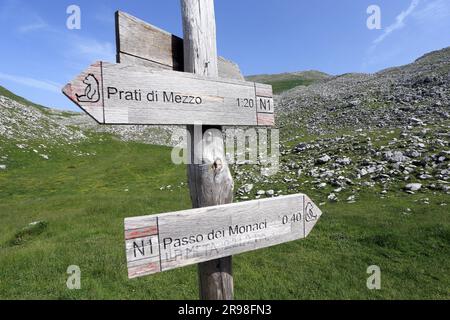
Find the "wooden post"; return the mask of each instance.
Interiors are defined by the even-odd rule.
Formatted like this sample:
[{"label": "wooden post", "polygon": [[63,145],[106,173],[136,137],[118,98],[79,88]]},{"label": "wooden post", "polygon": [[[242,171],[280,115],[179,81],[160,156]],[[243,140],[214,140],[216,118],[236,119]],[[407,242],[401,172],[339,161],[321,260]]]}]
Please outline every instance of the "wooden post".
[{"label": "wooden post", "polygon": [[[232,203],[234,183],[226,161],[221,127],[210,127],[188,126],[191,140],[188,146],[188,151],[191,162],[188,166],[188,175],[190,191],[192,202],[194,208]],[[213,0],[181,0],[184,38],[184,71],[210,77],[218,77],[218,68],[214,6]],[[200,300],[233,300],[232,256],[198,264]],[[207,132],[205,142],[201,137]]]}]

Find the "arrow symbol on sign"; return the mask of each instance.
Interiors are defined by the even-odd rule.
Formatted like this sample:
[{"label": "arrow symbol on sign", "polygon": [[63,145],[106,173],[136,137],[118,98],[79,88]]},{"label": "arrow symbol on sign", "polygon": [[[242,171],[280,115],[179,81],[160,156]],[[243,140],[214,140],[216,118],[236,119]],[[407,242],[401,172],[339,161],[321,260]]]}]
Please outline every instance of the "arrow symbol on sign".
[{"label": "arrow symbol on sign", "polygon": [[125,219],[125,242],[129,276],[133,278],[173,269],[201,262],[220,258],[267,247],[307,237],[319,219],[322,213],[318,207],[304,194],[297,194],[288,196],[201,208],[141,217],[129,218]]},{"label": "arrow symbol on sign", "polygon": [[190,125],[198,123],[206,125],[257,126],[274,126],[274,115],[272,87],[268,85],[230,79],[215,78],[214,79],[187,73],[165,70],[156,70],[149,68],[129,65],[98,62],[89,67],[77,77],[63,88],[64,94],[100,124],[131,124],[154,125]]}]

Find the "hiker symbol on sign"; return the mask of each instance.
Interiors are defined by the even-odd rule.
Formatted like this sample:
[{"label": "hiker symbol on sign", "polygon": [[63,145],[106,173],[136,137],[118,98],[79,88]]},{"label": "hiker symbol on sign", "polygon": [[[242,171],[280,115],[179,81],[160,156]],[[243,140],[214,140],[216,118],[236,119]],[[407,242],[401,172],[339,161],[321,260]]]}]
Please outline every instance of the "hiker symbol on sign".
[{"label": "hiker symbol on sign", "polygon": [[305,211],[306,217],[306,221],[309,222],[317,220],[318,216],[317,215],[313,209],[313,205],[310,201],[306,206]]}]

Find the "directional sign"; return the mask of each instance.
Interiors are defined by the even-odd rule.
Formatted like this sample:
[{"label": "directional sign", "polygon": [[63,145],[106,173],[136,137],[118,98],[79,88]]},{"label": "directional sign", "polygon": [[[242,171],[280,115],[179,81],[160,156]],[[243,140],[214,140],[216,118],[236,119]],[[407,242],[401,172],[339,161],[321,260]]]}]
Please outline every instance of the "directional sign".
[{"label": "directional sign", "polygon": [[304,193],[282,197],[209,207],[156,215],[125,219],[125,231],[126,253],[129,278],[135,278],[202,262],[216,259],[304,238],[308,235],[322,214],[319,208]]},{"label": "directional sign", "polygon": [[[141,20],[125,12],[117,11],[115,15],[116,25],[117,62],[127,64],[147,66],[151,68],[180,71],[184,71],[184,40],[155,26]],[[221,78],[244,80],[238,65],[230,60],[218,56],[218,71]]]},{"label": "directional sign", "polygon": [[137,124],[160,125],[187,125],[191,124],[245,126],[272,126],[274,122],[274,104],[271,86],[257,83],[218,78],[213,79],[182,72],[163,70],[158,70],[137,66],[97,62],[63,88],[63,93],[99,123],[104,124]]}]

